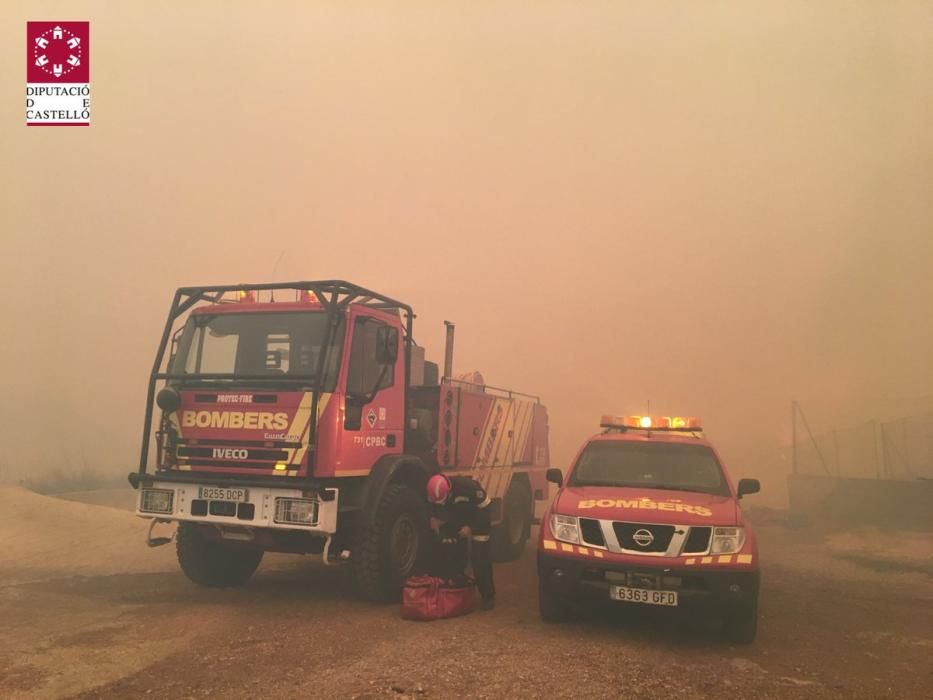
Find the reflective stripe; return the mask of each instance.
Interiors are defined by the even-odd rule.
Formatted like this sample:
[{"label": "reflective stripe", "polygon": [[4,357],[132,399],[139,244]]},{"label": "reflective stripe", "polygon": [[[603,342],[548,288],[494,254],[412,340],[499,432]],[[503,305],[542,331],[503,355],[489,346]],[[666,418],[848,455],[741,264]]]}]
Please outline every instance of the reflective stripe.
[{"label": "reflective stripe", "polygon": [[473,541],[478,542],[486,542],[490,541],[490,535],[474,535],[472,538]]},{"label": "reflective stripe", "polygon": [[736,556],[736,563],[743,564],[752,564],[752,555],[741,554]]},{"label": "reflective stripe", "polygon": [[489,497],[487,497],[477,506],[480,510],[481,509],[485,508],[490,505],[491,501]]},{"label": "reflective stripe", "polygon": [[461,497],[463,496],[459,497],[455,497],[453,500],[453,503],[457,503],[468,502],[469,499],[466,497]]},{"label": "reflective stripe", "polygon": [[551,550],[557,550],[557,543],[551,540],[544,540],[543,543],[544,549]]}]

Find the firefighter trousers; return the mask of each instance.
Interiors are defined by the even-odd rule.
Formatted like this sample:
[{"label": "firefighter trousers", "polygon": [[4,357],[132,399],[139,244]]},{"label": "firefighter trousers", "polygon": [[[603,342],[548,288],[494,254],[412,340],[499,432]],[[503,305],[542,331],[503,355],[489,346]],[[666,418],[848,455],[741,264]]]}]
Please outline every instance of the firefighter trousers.
[{"label": "firefighter trousers", "polygon": [[472,534],[471,551],[471,560],[473,572],[479,592],[484,599],[490,599],[495,597],[495,589],[493,575],[493,569],[490,538],[491,534],[491,524],[489,514],[484,508],[476,512],[471,525]]}]

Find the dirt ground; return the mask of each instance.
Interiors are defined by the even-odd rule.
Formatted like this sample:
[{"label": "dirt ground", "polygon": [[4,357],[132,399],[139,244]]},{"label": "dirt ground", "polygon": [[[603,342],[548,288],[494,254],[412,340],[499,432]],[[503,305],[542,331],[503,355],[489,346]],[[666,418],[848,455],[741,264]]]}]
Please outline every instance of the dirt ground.
[{"label": "dirt ground", "polygon": [[669,610],[623,610],[557,626],[543,624],[537,613],[535,557],[530,545],[522,561],[497,567],[498,605],[494,611],[428,624],[401,621],[397,608],[359,603],[348,593],[345,570],[323,567],[306,557],[268,556],[250,585],[240,590],[204,590],[188,582],[178,571],[171,546],[148,550],[143,543],[146,524],[124,510],[39,496],[20,489],[0,489],[0,698],[245,697],[319,696],[345,698],[614,698],[624,696],[638,698],[933,698],[933,580],[929,535],[911,535],[907,559],[875,556],[879,537],[829,536],[770,524],[759,527],[763,568],[759,639],[750,647],[733,647],[720,640],[715,620],[685,617]]}]

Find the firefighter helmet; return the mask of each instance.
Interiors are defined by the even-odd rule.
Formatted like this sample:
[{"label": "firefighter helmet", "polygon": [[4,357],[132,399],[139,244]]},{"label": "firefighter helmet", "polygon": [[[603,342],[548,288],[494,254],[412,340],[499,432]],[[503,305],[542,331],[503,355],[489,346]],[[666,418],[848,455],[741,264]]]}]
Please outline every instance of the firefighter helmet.
[{"label": "firefighter helmet", "polygon": [[451,485],[449,480],[444,474],[435,474],[428,479],[427,486],[427,497],[429,502],[436,504],[442,504],[446,502],[451,490]]}]

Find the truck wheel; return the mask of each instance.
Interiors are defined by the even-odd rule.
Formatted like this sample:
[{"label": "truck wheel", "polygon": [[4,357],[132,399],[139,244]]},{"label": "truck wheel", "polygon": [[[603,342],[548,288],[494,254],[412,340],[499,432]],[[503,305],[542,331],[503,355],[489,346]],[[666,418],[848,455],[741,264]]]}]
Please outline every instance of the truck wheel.
[{"label": "truck wheel", "polygon": [[194,523],[181,522],[178,526],[176,538],[176,553],[181,569],[190,580],[202,586],[215,587],[230,587],[244,585],[255,571],[263,557],[264,551],[260,548],[252,545],[214,540],[205,537],[200,526]]},{"label": "truck wheel", "polygon": [[384,492],[370,525],[364,525],[359,533],[351,558],[351,571],[357,591],[363,598],[376,602],[393,602],[399,600],[402,584],[418,565],[426,548],[427,536],[427,520],[423,502],[409,486],[391,483]]},{"label": "truck wheel", "polygon": [[503,521],[492,530],[492,552],[494,560],[498,562],[506,562],[515,560],[520,558],[529,539],[532,514],[532,504],[530,488],[523,479],[513,479],[506,494],[503,504]]},{"label": "truck wheel", "polygon": [[726,614],[725,629],[726,636],[731,643],[744,645],[751,644],[756,639],[758,613],[756,600],[751,605],[735,609]]},{"label": "truck wheel", "polygon": [[563,622],[569,620],[572,616],[572,611],[568,603],[556,594],[550,591],[539,581],[539,610],[541,618],[546,622],[553,623]]}]

